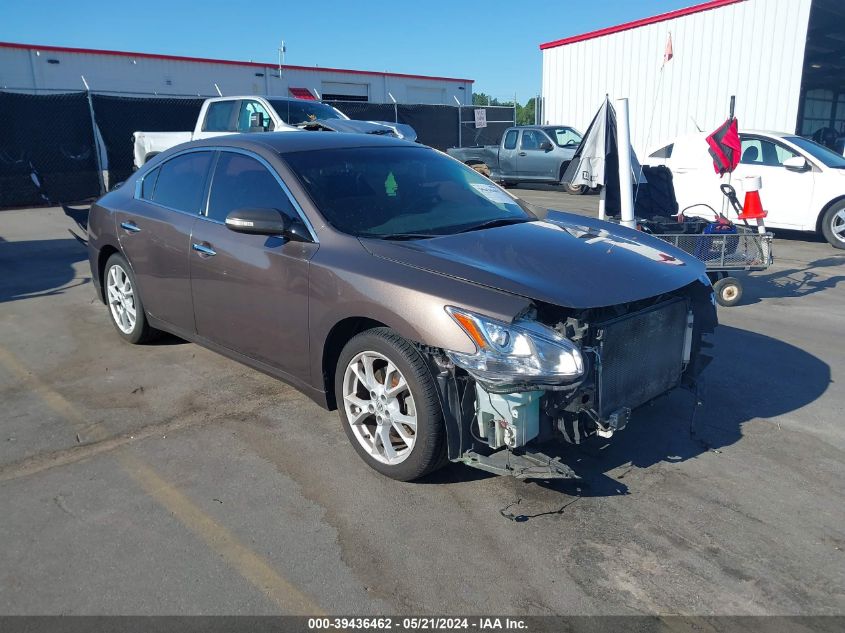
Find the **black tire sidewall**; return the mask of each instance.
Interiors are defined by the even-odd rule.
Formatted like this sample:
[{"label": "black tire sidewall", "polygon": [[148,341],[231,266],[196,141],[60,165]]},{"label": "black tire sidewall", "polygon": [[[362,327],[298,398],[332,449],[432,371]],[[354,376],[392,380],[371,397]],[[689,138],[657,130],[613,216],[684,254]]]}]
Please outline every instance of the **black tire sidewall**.
[{"label": "black tire sidewall", "polygon": [[821,225],[822,230],[822,234],[829,244],[835,248],[841,249],[845,249],[845,241],[836,238],[832,229],[832,222],[837,213],[845,209],[845,201],[840,201],[829,208],[824,214]]},{"label": "black tire sidewall", "polygon": [[[335,372],[335,396],[342,425],[349,440],[356,452],[371,468],[391,478],[402,481],[410,481],[422,477],[442,465],[445,452],[445,428],[435,383],[427,364],[416,349],[406,340],[387,328],[377,328],[357,335],[350,340],[341,352]],[[394,465],[385,464],[372,458],[356,438],[346,415],[343,399],[343,379],[347,366],[353,357],[364,351],[372,351],[383,355],[392,361],[406,379],[413,397],[417,415],[416,440],[411,454],[401,463]]]},{"label": "black tire sidewall", "polygon": [[[135,276],[127,261],[122,255],[115,253],[109,257],[104,268],[103,283],[104,292],[109,318],[117,333],[126,341],[133,344],[138,344],[149,338],[150,332]],[[115,321],[108,299],[107,285],[109,272],[113,266],[120,266],[129,278],[132,286],[135,301],[136,317],[135,325],[131,333],[127,334],[120,329]]]}]

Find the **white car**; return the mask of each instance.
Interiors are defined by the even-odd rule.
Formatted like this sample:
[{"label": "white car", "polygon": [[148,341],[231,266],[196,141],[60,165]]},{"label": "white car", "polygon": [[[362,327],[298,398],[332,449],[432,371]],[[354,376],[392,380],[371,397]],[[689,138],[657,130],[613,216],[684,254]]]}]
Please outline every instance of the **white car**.
[{"label": "white car", "polygon": [[745,199],[744,178],[759,175],[762,179],[761,201],[768,214],[764,221],[767,228],[819,232],[836,248],[845,249],[845,158],[811,140],[792,134],[762,131],[742,131],[740,135],[742,151],[740,164],[733,173],[721,177],[715,172],[704,133],[686,135],[652,153],[644,162],[649,165],[667,165],[671,170],[679,207],[688,216],[709,217],[705,204],[735,220],[736,215],[719,189],[721,184],[730,184],[736,189],[740,204]]}]

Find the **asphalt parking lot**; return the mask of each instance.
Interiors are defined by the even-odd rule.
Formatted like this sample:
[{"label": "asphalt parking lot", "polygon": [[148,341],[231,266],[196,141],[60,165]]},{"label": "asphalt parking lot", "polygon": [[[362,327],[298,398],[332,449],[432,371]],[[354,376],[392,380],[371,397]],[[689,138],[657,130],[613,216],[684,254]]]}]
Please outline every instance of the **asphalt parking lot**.
[{"label": "asphalt parking lot", "polygon": [[[804,235],[778,235],[773,269],[749,276],[742,305],[718,310],[722,325],[714,339],[715,360],[706,373],[705,402],[695,416],[696,437],[690,435],[692,395],[681,391],[637,412],[629,427],[607,443],[559,449],[582,479],[560,484],[521,482],[454,465],[417,484],[396,483],[369,470],[349,445],[335,412],[325,412],[290,387],[199,347],[170,337],[145,348],[122,343],[93,295],[85,249],[71,234],[81,232],[61,208],[0,211],[0,534],[0,614],[242,614],[311,613],[378,614],[845,614],[845,397],[837,381],[845,378],[845,253]],[[551,188],[514,189],[529,201],[594,214],[596,196],[572,197]]]}]

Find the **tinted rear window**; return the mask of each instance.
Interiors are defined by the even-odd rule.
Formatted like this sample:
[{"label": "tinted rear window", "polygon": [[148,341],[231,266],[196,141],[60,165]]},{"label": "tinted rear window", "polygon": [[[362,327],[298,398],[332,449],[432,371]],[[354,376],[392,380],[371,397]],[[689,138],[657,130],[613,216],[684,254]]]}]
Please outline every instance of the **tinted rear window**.
[{"label": "tinted rear window", "polygon": [[207,173],[212,156],[212,152],[194,152],[178,156],[164,163],[159,169],[159,174],[152,200],[161,205],[174,209],[190,213],[199,213]]}]

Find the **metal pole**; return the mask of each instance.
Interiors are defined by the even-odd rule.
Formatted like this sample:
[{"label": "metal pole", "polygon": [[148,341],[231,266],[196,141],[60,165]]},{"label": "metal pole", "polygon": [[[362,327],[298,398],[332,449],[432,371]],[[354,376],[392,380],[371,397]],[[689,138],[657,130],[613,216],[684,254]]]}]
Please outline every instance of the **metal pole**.
[{"label": "metal pole", "polygon": [[628,103],[626,98],[616,100],[617,140],[618,161],[619,171],[620,201],[621,224],[630,228],[637,228],[634,216],[632,171]]},{"label": "metal pole", "polygon": [[458,135],[459,140],[458,147],[462,147],[462,107],[460,102],[457,97],[453,97],[457,103]]},{"label": "metal pole", "polygon": [[108,185],[107,186],[108,175],[104,168],[104,162],[101,154],[100,141],[100,135],[97,127],[90,88],[83,75],[81,77],[84,86],[85,86],[90,118],[92,127],[92,132],[99,187],[100,195],[105,195]]},{"label": "metal pole", "polygon": [[601,221],[606,219],[606,186],[602,186],[600,193],[598,212],[598,217]]}]

